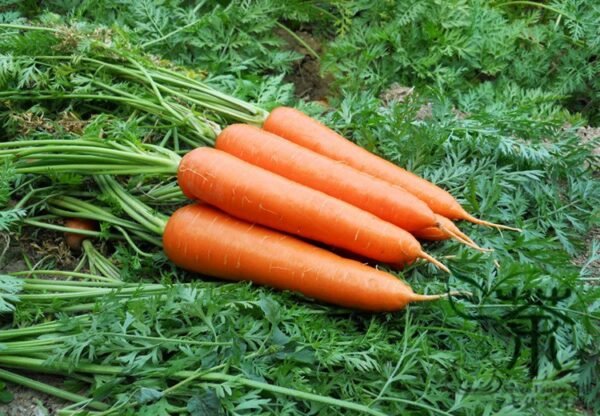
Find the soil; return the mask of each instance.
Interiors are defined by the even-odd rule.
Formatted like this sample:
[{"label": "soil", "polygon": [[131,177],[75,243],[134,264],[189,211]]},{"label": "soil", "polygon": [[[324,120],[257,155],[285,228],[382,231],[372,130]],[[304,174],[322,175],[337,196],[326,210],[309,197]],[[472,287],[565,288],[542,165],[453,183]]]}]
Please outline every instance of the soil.
[{"label": "soil", "polygon": [[414,92],[414,87],[409,87],[403,86],[397,83],[393,83],[390,87],[381,93],[380,98],[385,106],[389,105],[393,102],[397,102],[401,103],[406,101]]},{"label": "soil", "polygon": [[[596,139],[600,138],[600,127],[596,127],[586,126],[588,127],[583,127],[579,129],[577,133],[584,143],[586,143]],[[594,155],[600,156],[600,145],[597,145],[593,151]]]},{"label": "soil", "polygon": [[[381,94],[379,98],[382,100],[383,105],[387,107],[393,103],[405,103],[413,95],[415,86],[411,87],[403,86],[397,83],[393,83],[385,90]],[[421,105],[414,118],[419,121],[430,119],[433,117],[433,106],[431,102],[428,102]],[[459,119],[463,119],[468,118],[469,114],[461,111],[454,107],[452,107],[451,112]]]},{"label": "soil", "polygon": [[[591,254],[592,247],[593,241],[600,241],[600,228],[596,227],[591,229],[587,236],[585,237],[586,249],[585,253],[573,259],[574,264],[581,267],[587,263]],[[600,277],[600,259],[590,263],[587,267],[589,272],[587,274],[591,277]],[[592,284],[600,284],[600,281],[591,281]]]},{"label": "soil", "polygon": [[[21,235],[0,233],[0,274],[24,270],[28,269],[24,256],[33,264],[52,259],[58,269],[73,269],[76,261],[64,243],[62,236],[58,233],[45,230],[38,230],[34,236],[26,227]],[[0,416],[53,416],[62,408],[66,406],[67,402],[22,386],[6,382],[6,388],[13,396],[13,400],[7,404],[0,404]],[[25,374],[18,370],[18,373],[51,385],[60,386],[61,378],[38,374]]]},{"label": "soil", "polygon": [[[11,383],[7,383],[7,389],[14,397],[10,403],[4,405],[0,404],[0,415],[5,416],[51,416],[56,414],[58,410],[66,406],[67,403],[48,395],[17,385]],[[60,386],[61,382],[60,378],[45,375],[35,374],[22,374],[39,381],[56,386]]]},{"label": "soil", "polygon": [[[320,60],[313,56],[306,47],[296,40],[290,34],[283,30],[279,30],[277,34],[286,41],[291,49],[305,56],[295,63],[293,72],[285,77],[284,81],[293,83],[295,87],[296,96],[302,99],[314,101],[326,101],[326,98],[330,91],[330,85],[334,79],[329,75],[322,75],[321,72]],[[322,43],[316,38],[306,31],[299,31],[294,33],[299,37],[320,56],[323,51]]]},{"label": "soil", "polygon": [[[573,260],[576,265],[581,266],[587,263],[588,260],[591,253],[592,245],[594,241],[600,241],[600,227],[593,227],[585,238],[586,246],[586,252]],[[600,138],[600,128],[588,126],[579,129],[577,133],[580,138],[581,138],[582,142],[587,143],[593,140]],[[600,259],[591,263],[588,267],[588,275],[595,277],[600,277]],[[593,154],[600,157],[600,144],[593,149]],[[600,281],[592,281],[592,284],[600,284]],[[600,172],[595,172],[596,177],[600,177]]]}]

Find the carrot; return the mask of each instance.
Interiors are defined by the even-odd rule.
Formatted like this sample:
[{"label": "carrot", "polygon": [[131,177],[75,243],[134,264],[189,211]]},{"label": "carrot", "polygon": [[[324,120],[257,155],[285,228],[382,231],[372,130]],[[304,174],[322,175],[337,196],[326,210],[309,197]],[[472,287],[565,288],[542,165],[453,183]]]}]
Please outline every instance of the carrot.
[{"label": "carrot", "polygon": [[421,257],[447,271],[446,267],[423,251],[418,241],[408,232],[352,205],[248,163],[217,149],[207,147],[194,149],[183,157],[178,170],[178,182],[184,194],[192,199],[198,199],[217,207],[229,214],[241,219],[345,249],[372,259],[384,262],[407,262]]},{"label": "carrot", "polygon": [[214,146],[247,162],[344,201],[371,213],[403,229],[411,232],[429,227],[435,228],[437,224],[434,214],[423,201],[401,188],[333,160],[254,126],[239,124],[234,124],[224,129],[217,138]]},{"label": "carrot", "polygon": [[414,231],[413,235],[420,239],[434,241],[438,241],[453,238],[462,243],[472,248],[482,251],[492,251],[492,250],[479,247],[470,237],[465,234],[449,219],[438,214],[435,214],[436,220],[438,225],[434,227],[429,227]]},{"label": "carrot", "polygon": [[[95,221],[88,220],[79,218],[71,218],[66,220],[64,224],[65,226],[74,230],[78,230],[93,231],[97,230],[97,225]],[[81,234],[79,234],[75,231],[65,232],[65,240],[68,247],[73,250],[77,251],[81,250],[82,243],[88,236]]]},{"label": "carrot", "polygon": [[351,142],[319,122],[297,110],[286,107],[280,107],[272,111],[263,125],[264,129],[279,136],[333,159],[343,162],[357,169],[401,187],[424,201],[434,212],[450,219],[460,219],[469,221],[477,224],[512,230],[520,231],[519,229],[492,223],[474,217],[470,214],[447,192],[428,181],[383,159]]},{"label": "carrot", "polygon": [[163,236],[164,249],[169,259],[182,268],[192,271],[235,281],[246,280],[284,290],[291,290],[319,300],[346,307],[372,311],[393,311],[401,309],[411,302],[436,300],[446,295],[416,295],[409,286],[393,276],[353,260],[349,260],[290,236],[257,225],[253,225],[231,217],[207,205],[195,204],[180,208],[168,220]]}]

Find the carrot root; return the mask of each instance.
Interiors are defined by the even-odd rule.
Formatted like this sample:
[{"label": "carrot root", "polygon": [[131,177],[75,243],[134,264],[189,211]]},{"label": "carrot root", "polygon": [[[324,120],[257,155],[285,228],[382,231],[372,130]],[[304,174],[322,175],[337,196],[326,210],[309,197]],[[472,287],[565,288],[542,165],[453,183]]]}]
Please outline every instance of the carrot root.
[{"label": "carrot root", "polygon": [[494,223],[479,219],[467,213],[463,219],[470,222],[480,225],[492,227],[498,229],[502,229],[519,232],[522,232],[523,230],[519,228]]},{"label": "carrot root", "polygon": [[438,260],[428,254],[424,252],[421,252],[419,256],[420,257],[428,261],[433,264],[440,269],[448,273],[450,273],[450,271],[447,266],[446,266]]},{"label": "carrot root", "polygon": [[438,223],[438,227],[443,231],[459,242],[473,249],[483,252],[492,252],[495,250],[487,248],[483,248],[478,245],[471,239],[462,233],[457,233],[447,228],[443,227],[443,225]]},{"label": "carrot root", "polygon": [[[463,232],[457,227],[454,227],[456,228],[452,230],[452,233],[456,235],[466,241],[473,244],[476,244],[468,235]],[[444,227],[442,223],[438,221],[438,226],[443,230],[451,234],[449,229],[447,228],[449,227]]]}]

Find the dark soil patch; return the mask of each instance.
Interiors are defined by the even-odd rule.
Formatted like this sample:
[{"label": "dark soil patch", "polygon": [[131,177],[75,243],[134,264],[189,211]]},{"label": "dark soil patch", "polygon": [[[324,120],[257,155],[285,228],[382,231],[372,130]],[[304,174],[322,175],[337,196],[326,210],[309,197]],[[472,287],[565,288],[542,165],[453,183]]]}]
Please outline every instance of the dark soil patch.
[{"label": "dark soil patch", "polygon": [[[76,259],[71,253],[65,244],[62,234],[46,230],[23,228],[19,234],[0,233],[0,274],[21,271],[29,269],[25,258],[33,265],[40,263],[44,265],[54,264],[54,268],[60,269],[71,270],[75,267]],[[56,415],[57,411],[66,406],[66,402],[51,396],[11,383],[7,383],[7,389],[13,396],[13,400],[7,404],[0,405],[0,416],[35,416]],[[55,386],[60,387],[62,382],[61,378],[38,374],[24,374],[20,369],[17,374],[22,374],[35,380]]]},{"label": "dark soil patch", "polygon": [[[52,268],[71,270],[75,267],[77,260],[66,245],[62,234],[48,230],[23,228],[20,234],[14,234],[0,233],[0,255],[0,273],[4,273],[24,270],[28,269],[25,258],[33,265],[39,263],[43,263],[46,267],[52,264]],[[10,245],[6,248],[6,244]]]},{"label": "dark soil patch", "polygon": [[[291,49],[305,56],[294,64],[293,72],[285,77],[285,81],[295,84],[296,97],[316,101],[321,100],[325,100],[330,91],[329,87],[334,78],[329,75],[322,76],[320,70],[320,60],[313,56],[305,46],[284,30],[279,30],[278,35],[286,41]],[[299,37],[320,56],[323,51],[323,47],[322,43],[308,32],[304,31],[294,32]]]},{"label": "dark soil patch", "polygon": [[[11,383],[7,383],[7,390],[13,395],[13,399],[9,404],[0,405],[0,415],[11,416],[39,416],[54,415],[68,403],[49,395],[17,385]],[[62,382],[60,378],[46,375],[34,374],[27,374],[18,372],[36,380],[56,387],[60,387]]]}]

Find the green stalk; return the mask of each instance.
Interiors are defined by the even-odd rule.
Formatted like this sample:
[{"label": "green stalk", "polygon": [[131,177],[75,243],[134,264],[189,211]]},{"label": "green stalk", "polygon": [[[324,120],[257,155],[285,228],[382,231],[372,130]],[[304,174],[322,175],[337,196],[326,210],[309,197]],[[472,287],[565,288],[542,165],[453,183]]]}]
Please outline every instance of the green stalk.
[{"label": "green stalk", "polygon": [[56,33],[60,32],[60,29],[38,26],[25,25],[13,24],[5,23],[1,23],[0,28],[4,28],[21,30],[38,31],[52,32]]},{"label": "green stalk", "polygon": [[61,173],[71,173],[87,175],[93,174],[120,175],[137,175],[141,174],[152,175],[160,175],[164,174],[173,175],[173,168],[133,167],[124,167],[118,164],[110,165],[105,164],[91,165],[76,164],[52,165],[31,163],[28,167],[16,167],[16,172],[20,174],[38,174]]},{"label": "green stalk", "polygon": [[[4,330],[0,331],[0,341],[9,339],[20,338],[30,336],[36,336],[53,333],[64,327],[64,323],[57,321],[53,321],[26,327]],[[83,325],[87,325],[90,321],[88,316],[83,315],[81,316],[68,317],[71,322],[75,321]]]},{"label": "green stalk", "polygon": [[[33,146],[27,149],[21,150],[13,155],[19,159],[39,159],[43,157],[50,158],[54,156],[59,163],[64,160],[71,161],[77,156],[86,157],[92,157],[94,161],[110,161],[111,163],[118,164],[128,163],[136,167],[143,166],[168,168],[167,172],[169,172],[173,174],[177,172],[177,168],[181,159],[178,155],[173,154],[173,158],[168,158],[164,156],[152,156],[147,154],[135,153],[130,149],[126,151],[92,147],[86,146],[74,146],[64,142],[63,144],[54,146]],[[89,163],[89,160],[84,163]]]},{"label": "green stalk", "polygon": [[89,146],[96,149],[99,148],[103,148],[110,149],[110,146],[106,142],[99,140],[75,139],[41,139],[39,140],[26,140],[16,141],[0,142],[0,149],[5,148],[17,147],[20,148],[25,148],[33,146],[60,145],[65,145],[65,143],[70,143],[74,142],[81,146]]},{"label": "green stalk", "polygon": [[93,142],[74,139],[41,146],[34,141],[18,147],[12,145],[12,148],[0,151],[4,156],[16,158],[15,169],[18,173],[76,173],[92,175],[97,174],[161,174],[176,175],[179,164],[182,158],[174,152],[155,146],[148,145],[144,146],[126,145],[115,142],[97,142],[102,144],[98,146]]},{"label": "green stalk", "polygon": [[172,182],[165,185],[155,186],[157,185],[145,186],[138,188],[142,196],[155,203],[158,202],[165,202],[169,203],[182,202],[187,199],[181,190],[181,188],[175,183]]},{"label": "green stalk", "polygon": [[[200,375],[199,380],[211,382],[223,382],[236,383],[240,385],[304,400],[316,402],[331,406],[335,406],[376,416],[385,416],[385,414],[376,410],[360,404],[334,398],[273,385],[268,383],[251,380],[241,376],[234,376],[223,373],[211,372]],[[68,375],[70,371],[107,375],[133,375],[126,372],[123,368],[110,365],[100,365],[80,363],[73,369],[67,363],[53,362],[52,367],[44,365],[44,360],[37,358],[13,356],[0,356],[0,364],[13,368],[20,368],[45,372]],[[192,371],[178,371],[168,377],[176,379],[187,379],[191,377],[195,377],[197,373]]]},{"label": "green stalk", "polygon": [[[30,218],[22,220],[23,223],[29,225],[50,230],[85,235],[90,237],[119,239],[124,239],[133,246],[135,246],[126,231],[116,224],[115,228],[120,231],[122,235],[87,230],[75,229],[59,225],[38,221],[43,217],[52,217],[50,216],[39,216],[41,217]],[[145,241],[150,243],[158,247],[162,247],[162,241],[154,236],[147,233],[136,226],[134,229],[130,229],[129,231]],[[86,216],[81,215],[80,218],[96,219],[92,216]]]},{"label": "green stalk", "polygon": [[[209,94],[217,99],[221,100],[225,107],[234,107],[238,110],[246,111],[253,118],[247,119],[238,119],[238,121],[244,121],[262,125],[269,114],[266,110],[228,95],[212,88],[206,84],[177,72],[162,67],[158,67],[154,69],[161,74],[167,74],[160,78],[158,74],[152,74],[156,79],[167,80],[185,89],[190,89]],[[223,115],[229,115],[225,113]]]},{"label": "green stalk", "polygon": [[118,183],[112,177],[103,175],[104,176],[96,175],[95,179],[104,191],[114,196],[120,204],[122,209],[139,223],[145,226],[151,231],[159,235],[163,234],[166,224],[167,218],[161,214],[155,213],[147,206],[140,201],[124,191]]},{"label": "green stalk", "polygon": [[231,342],[204,341],[199,341],[182,339],[157,337],[135,335],[119,333],[102,332],[97,334],[99,335],[119,337],[135,340],[151,341],[155,341],[159,343],[164,343],[185,344],[189,345],[210,346],[226,346],[231,345]]},{"label": "green stalk", "polygon": [[0,368],[0,378],[13,383],[18,384],[37,391],[85,406],[93,409],[102,411],[111,408],[107,404],[93,400],[84,396],[79,395],[29,378],[21,375],[16,374]]},{"label": "green stalk", "polygon": [[[133,249],[139,254],[146,257],[152,257],[152,254],[145,252],[138,248],[134,242],[129,235],[128,232],[119,226],[115,226],[116,229],[121,232],[122,236]],[[160,238],[156,238],[150,235],[145,232],[141,232],[137,230],[129,230],[138,237],[158,247],[162,247],[162,242]]]},{"label": "green stalk", "polygon": [[82,287],[105,288],[139,287],[143,283],[130,283],[111,281],[86,281],[64,280],[53,280],[28,278],[21,279],[25,284],[45,286],[55,290],[60,290],[64,287]]},{"label": "green stalk", "polygon": [[[97,305],[95,302],[90,302],[88,303],[80,303],[73,305],[61,307],[60,311],[66,313],[78,313],[89,312],[94,311]],[[117,303],[126,304],[132,301],[139,301],[147,298],[151,296],[158,299],[162,301],[166,299],[166,295],[145,294],[142,296],[137,296],[137,294],[135,298],[128,297],[122,298],[117,299]]]},{"label": "green stalk", "polygon": [[113,280],[118,281],[120,280],[120,272],[118,268],[99,252],[89,240],[84,240],[82,244],[82,248],[88,259],[90,269],[97,269],[100,273],[102,275]]},{"label": "green stalk", "polygon": [[163,41],[176,34],[193,26],[202,21],[202,18],[194,20],[194,21],[174,30],[165,35],[164,35],[157,39],[151,40],[153,41],[148,41],[140,45],[141,48],[144,49],[156,43],[162,42]]},{"label": "green stalk", "polygon": [[[58,276],[75,277],[85,279],[98,279],[102,277],[93,274],[77,272],[62,270],[29,270],[25,271],[10,272],[9,275],[16,276],[44,275],[54,276]],[[125,284],[122,282],[113,282],[111,281],[102,283],[98,282],[88,282],[80,281],[76,284],[92,285],[99,284],[109,284],[120,285]],[[52,282],[61,282],[58,280],[49,280]],[[43,279],[34,279],[38,280],[49,281]]]},{"label": "green stalk", "polygon": [[[73,198],[69,196],[59,196],[48,199],[49,211],[57,210],[62,215],[95,220],[101,222],[103,222],[133,230],[145,231],[145,228],[134,222],[120,218],[111,213],[107,208],[96,206],[94,204]],[[65,210],[53,208],[56,206],[67,208]]]},{"label": "green stalk", "polygon": [[[46,363],[46,360],[41,358],[13,356],[5,355],[7,356],[0,356],[0,365],[11,368],[15,368],[34,371],[39,371],[44,373],[62,375],[68,375],[73,371],[91,374],[108,375],[127,375],[121,367],[104,365],[99,365],[87,363],[81,363],[74,368],[70,364],[56,361],[50,365]],[[45,358],[50,358],[46,356]]]},{"label": "green stalk", "polygon": [[164,114],[163,113],[159,106],[152,105],[152,103],[143,103],[147,105],[145,107],[139,103],[144,102],[139,98],[129,98],[125,97],[100,94],[65,93],[49,92],[45,91],[35,92],[13,90],[9,90],[4,92],[0,92],[0,96],[12,100],[45,100],[68,99],[84,99],[120,102],[127,104],[135,108],[139,108],[147,111],[153,114],[158,115]]},{"label": "green stalk", "polygon": [[[186,91],[191,89],[202,93],[209,97],[213,103],[221,104],[222,108],[221,114],[228,115],[227,111],[236,111],[241,110],[246,111],[249,115],[258,117],[247,118],[242,112],[237,120],[251,122],[255,124],[262,124],[268,115],[266,111],[236,98],[220,92],[199,81],[162,67],[144,68],[136,64],[137,70],[128,67],[124,65],[118,65],[92,58],[82,58],[86,62],[93,63],[103,70],[111,69],[119,73],[133,78],[138,82],[145,85],[147,81],[151,83],[150,79],[154,79],[167,82],[182,88]],[[123,56],[131,62],[131,56],[120,54]],[[199,102],[198,104],[205,107],[205,102]],[[158,88],[163,84],[155,84]],[[48,57],[37,57],[42,59]]]},{"label": "green stalk", "polygon": [[[67,140],[60,145],[50,146],[39,146],[35,145],[27,149],[22,150],[17,153],[15,157],[22,158],[29,156],[39,158],[45,155],[51,155],[58,156],[62,159],[71,160],[66,158],[82,155],[88,157],[93,157],[100,160],[123,161],[138,165],[143,163],[152,166],[157,165],[171,168],[175,167],[174,173],[181,159],[178,155],[176,160],[168,159],[163,156],[157,157],[146,154],[129,152],[104,148],[100,148],[93,146],[84,146],[70,145]],[[62,152],[58,155],[56,155],[52,152]]]},{"label": "green stalk", "polygon": [[577,19],[561,10],[546,4],[530,1],[510,1],[498,5],[495,7],[503,7],[511,5],[520,5],[536,7],[543,8],[559,15],[567,18],[571,20],[576,21]]},{"label": "green stalk", "polygon": [[[122,288],[117,290],[108,288],[104,289],[99,288],[91,290],[81,290],[81,288],[72,288],[64,287],[61,289],[63,293],[59,293],[21,294],[19,296],[21,301],[68,299],[98,297],[110,294],[114,294],[119,297],[126,296],[133,294],[144,295],[157,294],[164,293],[168,288],[162,285],[157,284],[155,285],[149,285],[141,287]],[[28,290],[33,290],[44,289],[44,285],[26,285]]]},{"label": "green stalk", "polygon": [[320,60],[320,58],[317,52],[306,42],[299,36],[294,32],[286,26],[282,24],[279,22],[275,22],[276,25],[285,31],[291,36],[302,46],[309,52],[309,54],[313,56],[316,60]]},{"label": "green stalk", "polygon": [[[32,219],[25,219],[21,221],[27,225],[36,226],[34,227],[44,228],[56,231],[66,232],[70,232],[84,235],[92,237],[99,237],[106,236],[105,234],[95,231],[77,229],[46,223]],[[120,238],[120,236],[112,234],[114,235],[108,235],[113,238]]]}]

